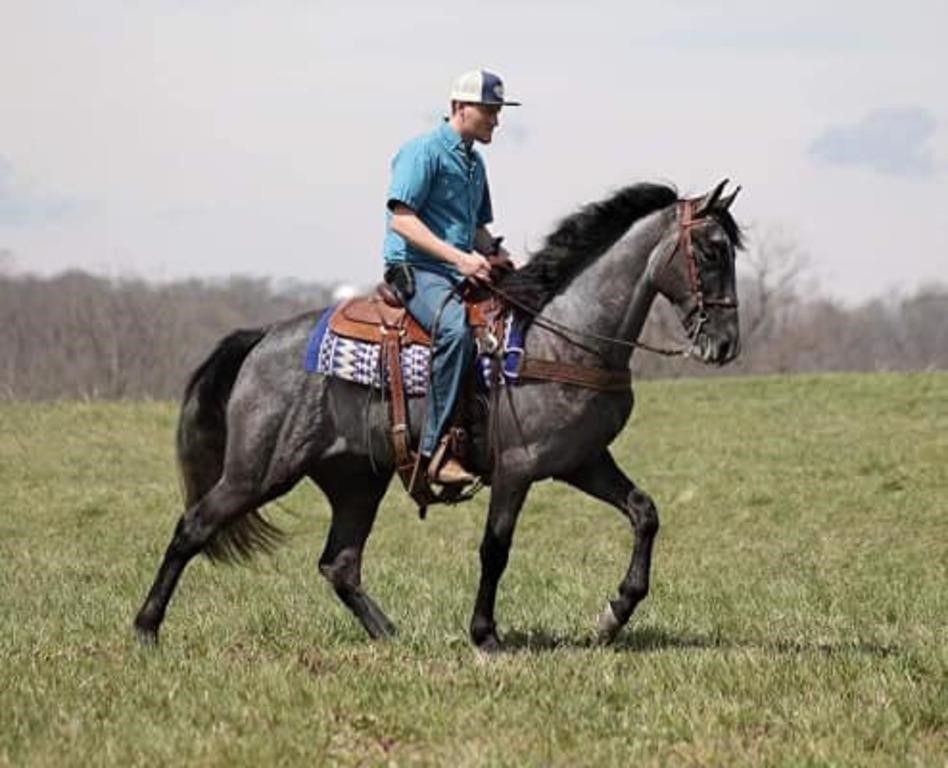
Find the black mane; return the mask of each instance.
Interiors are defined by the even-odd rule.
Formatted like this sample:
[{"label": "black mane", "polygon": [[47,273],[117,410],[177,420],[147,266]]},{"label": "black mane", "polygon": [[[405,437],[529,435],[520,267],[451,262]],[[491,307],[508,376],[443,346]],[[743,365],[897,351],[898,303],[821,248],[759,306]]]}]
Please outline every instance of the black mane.
[{"label": "black mane", "polygon": [[542,248],[534,254],[525,266],[502,279],[498,286],[510,300],[539,311],[591,262],[600,256],[627,231],[632,224],[645,216],[674,203],[677,199],[677,192],[671,187],[656,184],[640,183],[625,188],[604,200],[588,204],[561,221],[557,227],[546,239]]},{"label": "black mane", "polygon": [[740,227],[727,209],[718,207],[714,207],[711,211],[711,215],[724,230],[728,238],[731,242],[735,250],[740,250],[744,248],[743,233]]}]

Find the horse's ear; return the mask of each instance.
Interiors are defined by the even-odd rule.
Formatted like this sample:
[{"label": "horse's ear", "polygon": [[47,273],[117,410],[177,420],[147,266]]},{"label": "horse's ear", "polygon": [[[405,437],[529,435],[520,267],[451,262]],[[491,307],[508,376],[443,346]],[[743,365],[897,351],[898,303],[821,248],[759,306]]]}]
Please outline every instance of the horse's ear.
[{"label": "horse's ear", "polygon": [[699,199],[695,207],[695,217],[698,218],[707,214],[716,204],[729,180],[724,179],[715,187],[713,191],[705,195]]},{"label": "horse's ear", "polygon": [[743,187],[737,186],[732,193],[720,199],[717,203],[718,209],[727,211],[733,203],[736,197]]}]

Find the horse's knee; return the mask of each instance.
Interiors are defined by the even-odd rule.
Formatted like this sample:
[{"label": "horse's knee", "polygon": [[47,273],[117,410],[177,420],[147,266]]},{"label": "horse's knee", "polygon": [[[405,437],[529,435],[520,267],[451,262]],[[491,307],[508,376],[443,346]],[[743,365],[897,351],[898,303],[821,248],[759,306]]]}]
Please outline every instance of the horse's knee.
[{"label": "horse's knee", "polygon": [[628,509],[633,524],[637,532],[644,536],[654,537],[658,532],[660,525],[657,507],[652,499],[648,494],[636,489],[630,493],[628,501]]}]

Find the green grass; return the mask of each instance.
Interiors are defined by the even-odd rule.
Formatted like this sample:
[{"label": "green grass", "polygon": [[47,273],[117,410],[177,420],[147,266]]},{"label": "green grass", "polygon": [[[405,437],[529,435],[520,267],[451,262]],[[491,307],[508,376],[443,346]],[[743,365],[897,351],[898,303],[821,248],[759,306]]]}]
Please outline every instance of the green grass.
[{"label": "green grass", "polygon": [[312,487],[300,487],[269,514],[292,534],[287,547],[247,568],[214,567],[200,559],[189,568],[171,606],[158,650],[137,648],[129,628],[180,511],[171,447],[176,408],[167,403],[0,405],[0,765],[141,764],[544,765],[945,765],[948,758],[948,374],[834,376],[641,383],[633,422],[614,447],[621,464],[658,502],[663,524],[654,561],[652,592],[612,650],[590,648],[596,615],[617,585],[628,562],[632,533],[615,512],[559,484],[539,484],[528,499],[497,605],[500,625],[512,648],[498,658],[483,659],[468,646],[466,631],[478,575],[477,551],[487,495],[456,509],[434,508],[422,524],[399,488],[393,485],[366,553],[365,585],[401,628],[394,643],[371,644],[315,571],[329,519],[325,502]]}]

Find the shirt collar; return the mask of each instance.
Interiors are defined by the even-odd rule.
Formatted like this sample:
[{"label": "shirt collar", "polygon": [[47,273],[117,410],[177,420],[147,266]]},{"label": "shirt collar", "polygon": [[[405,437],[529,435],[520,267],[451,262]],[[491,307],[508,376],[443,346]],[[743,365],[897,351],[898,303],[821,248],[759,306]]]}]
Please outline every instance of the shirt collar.
[{"label": "shirt collar", "polygon": [[438,129],[438,135],[443,144],[450,150],[456,150],[467,151],[467,147],[461,137],[448,121],[443,121]]}]

